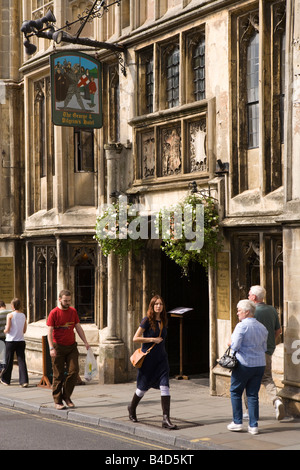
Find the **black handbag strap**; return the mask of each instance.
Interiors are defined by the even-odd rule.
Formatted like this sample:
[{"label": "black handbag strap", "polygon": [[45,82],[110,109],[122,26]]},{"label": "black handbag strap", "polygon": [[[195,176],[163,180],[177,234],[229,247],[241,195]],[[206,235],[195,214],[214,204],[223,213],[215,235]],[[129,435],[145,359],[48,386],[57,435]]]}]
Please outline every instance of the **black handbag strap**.
[{"label": "black handbag strap", "polygon": [[[229,346],[225,353],[225,354],[230,355],[231,349],[231,347]],[[238,351],[233,351],[233,352],[232,356],[235,357],[235,356],[237,352]]]}]

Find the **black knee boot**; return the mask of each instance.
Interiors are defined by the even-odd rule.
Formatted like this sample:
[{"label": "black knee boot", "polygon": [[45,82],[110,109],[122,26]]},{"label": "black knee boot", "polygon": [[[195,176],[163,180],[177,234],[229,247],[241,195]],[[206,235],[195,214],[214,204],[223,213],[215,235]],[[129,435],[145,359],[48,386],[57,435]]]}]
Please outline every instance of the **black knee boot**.
[{"label": "black knee boot", "polygon": [[138,397],[135,393],[134,395],[131,403],[128,407],[129,417],[130,420],[134,422],[138,422],[136,414],[136,409],[142,397]]},{"label": "black knee boot", "polygon": [[177,426],[172,424],[170,420],[170,396],[161,396],[161,401],[163,413],[163,417],[162,426],[163,428],[174,429],[178,429]]}]

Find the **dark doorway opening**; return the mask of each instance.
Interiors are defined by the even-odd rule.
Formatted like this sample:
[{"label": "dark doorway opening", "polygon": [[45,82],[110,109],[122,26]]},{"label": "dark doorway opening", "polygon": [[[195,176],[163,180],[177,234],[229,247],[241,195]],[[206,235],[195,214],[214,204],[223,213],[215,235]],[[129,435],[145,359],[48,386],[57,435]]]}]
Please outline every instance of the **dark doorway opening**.
[{"label": "dark doorway opening", "polygon": [[[189,277],[183,277],[179,266],[162,253],[161,265],[162,269],[161,277],[162,285],[161,293],[166,303],[167,311],[177,307],[191,307],[195,310],[185,316],[183,320],[183,374],[190,375],[203,374],[209,372],[209,310],[208,287],[208,279],[205,269],[199,265],[195,265],[190,268]],[[179,374],[180,368],[180,319],[169,316],[168,335],[166,344],[169,360],[171,376]]]}]

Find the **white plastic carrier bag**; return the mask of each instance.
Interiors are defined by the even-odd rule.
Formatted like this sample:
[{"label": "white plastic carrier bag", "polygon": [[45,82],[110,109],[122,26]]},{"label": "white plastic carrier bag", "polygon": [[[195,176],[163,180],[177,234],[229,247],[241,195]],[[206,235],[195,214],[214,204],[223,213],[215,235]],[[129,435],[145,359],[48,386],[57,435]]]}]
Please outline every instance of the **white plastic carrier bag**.
[{"label": "white plastic carrier bag", "polygon": [[87,353],[85,365],[85,371],[84,376],[85,380],[90,381],[96,377],[98,373],[97,362],[95,358],[91,348],[87,350]]}]

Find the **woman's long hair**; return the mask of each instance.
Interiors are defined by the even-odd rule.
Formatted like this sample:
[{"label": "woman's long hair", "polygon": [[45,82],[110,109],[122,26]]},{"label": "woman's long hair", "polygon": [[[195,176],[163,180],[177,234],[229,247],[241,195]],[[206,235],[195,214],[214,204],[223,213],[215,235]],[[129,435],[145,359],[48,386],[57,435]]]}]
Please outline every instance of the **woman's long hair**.
[{"label": "woman's long hair", "polygon": [[161,314],[160,314],[163,325],[165,328],[167,325],[168,321],[165,304],[164,300],[159,295],[155,295],[151,300],[148,307],[147,316],[149,320],[151,327],[155,332],[156,328],[156,322],[154,308],[154,304],[155,304],[157,300],[161,300],[163,307]]}]

